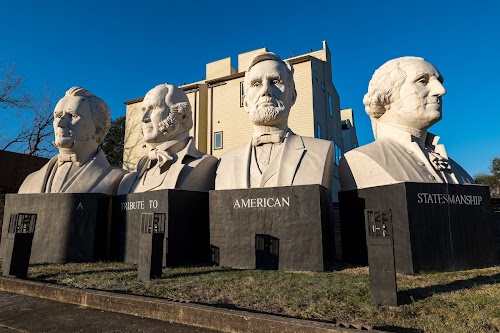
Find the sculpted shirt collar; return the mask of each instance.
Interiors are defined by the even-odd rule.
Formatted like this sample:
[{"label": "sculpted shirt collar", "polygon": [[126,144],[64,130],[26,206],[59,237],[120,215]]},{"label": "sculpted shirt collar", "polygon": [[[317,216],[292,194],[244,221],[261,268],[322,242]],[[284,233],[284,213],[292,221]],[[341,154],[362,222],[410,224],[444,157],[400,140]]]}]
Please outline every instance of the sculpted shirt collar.
[{"label": "sculpted shirt collar", "polygon": [[[96,156],[97,151],[93,151],[90,155],[86,149],[81,149],[82,153],[75,152],[74,149],[59,148],[58,161],[58,166],[60,166],[66,162],[73,162],[76,166],[80,167],[84,165],[89,161]],[[88,144],[85,142],[75,141],[72,148],[79,148],[74,146]],[[78,150],[80,149],[75,149]]]},{"label": "sculpted shirt collar", "polygon": [[254,134],[252,138],[252,140],[251,144],[254,146],[258,146],[262,144],[268,143],[272,143],[281,144],[287,136],[289,131],[289,129],[283,129],[285,130],[280,130],[263,133]]},{"label": "sculpted shirt collar", "polygon": [[424,141],[397,127],[379,121],[377,124],[377,140],[389,140],[396,141],[404,147],[410,150],[410,145],[415,143],[424,151],[435,170],[440,171],[450,170],[450,166],[448,162],[448,156],[445,148],[443,144],[439,144],[440,137],[429,132],[428,131]]}]

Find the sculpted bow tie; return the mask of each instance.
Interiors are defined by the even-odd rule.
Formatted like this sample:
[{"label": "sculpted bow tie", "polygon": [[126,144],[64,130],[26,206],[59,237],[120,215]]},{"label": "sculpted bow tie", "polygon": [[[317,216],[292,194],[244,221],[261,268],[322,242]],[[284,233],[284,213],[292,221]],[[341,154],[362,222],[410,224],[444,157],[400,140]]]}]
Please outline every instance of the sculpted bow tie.
[{"label": "sculpted bow tie", "polygon": [[277,134],[265,134],[258,136],[253,137],[252,140],[252,145],[255,146],[259,146],[263,144],[270,143],[280,144],[283,142],[284,138],[285,137],[281,137],[279,133],[275,133]]},{"label": "sculpted bow tie", "polygon": [[58,166],[60,166],[65,163],[67,162],[71,162],[76,164],[77,166],[81,166],[82,164],[78,161],[77,156],[77,155],[73,153],[69,154],[61,153],[58,156]]},{"label": "sculpted bow tie", "polygon": [[439,153],[429,150],[429,159],[435,170],[440,171],[451,170],[451,167],[448,160],[440,155]]},{"label": "sculpted bow tie", "polygon": [[161,167],[168,161],[172,161],[174,158],[167,152],[163,150],[155,149],[153,149],[148,152],[148,157],[150,161],[148,163],[148,169],[152,167],[154,165],[153,161],[157,161],[157,162],[160,168]]}]

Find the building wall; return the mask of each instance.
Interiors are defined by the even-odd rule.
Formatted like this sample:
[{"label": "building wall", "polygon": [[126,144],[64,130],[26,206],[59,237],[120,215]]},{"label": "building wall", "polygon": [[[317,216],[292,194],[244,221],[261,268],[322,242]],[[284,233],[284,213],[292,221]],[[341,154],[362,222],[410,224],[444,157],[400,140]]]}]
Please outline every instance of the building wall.
[{"label": "building wall", "polygon": [[[253,132],[253,127],[242,105],[242,84],[244,80],[244,73],[248,68],[250,61],[255,54],[268,50],[263,48],[238,55],[238,73],[231,63],[230,57],[207,64],[206,71],[206,80],[181,87],[186,91],[196,115],[195,126],[191,133],[196,139],[197,149],[217,157],[234,148],[249,142]],[[338,163],[344,149],[339,95],[333,84],[331,54],[326,43],[324,41],[322,49],[287,59],[294,67],[294,76],[298,98],[289,115],[289,127],[298,135],[319,138],[332,141],[335,145],[335,163],[332,188],[333,201],[338,201],[337,192],[340,188]],[[128,168],[136,163],[139,158],[145,154],[140,127],[142,112],[139,107],[130,102],[127,106],[127,117],[126,134],[131,138],[125,143],[124,167]],[[216,133],[222,133],[222,147],[216,150],[214,137]],[[140,116],[134,113],[139,112]]]}]

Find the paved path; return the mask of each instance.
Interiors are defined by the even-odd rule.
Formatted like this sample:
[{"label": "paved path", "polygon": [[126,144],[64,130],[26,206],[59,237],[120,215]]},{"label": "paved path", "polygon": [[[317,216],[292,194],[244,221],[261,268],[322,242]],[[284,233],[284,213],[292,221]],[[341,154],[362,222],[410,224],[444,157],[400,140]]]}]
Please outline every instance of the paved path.
[{"label": "paved path", "polygon": [[0,292],[0,333],[12,333],[27,332],[39,333],[46,332],[69,333],[152,333],[164,332],[169,333],[217,333],[217,331],[176,324],[172,324],[162,321],[103,311],[37,298],[3,292]]}]

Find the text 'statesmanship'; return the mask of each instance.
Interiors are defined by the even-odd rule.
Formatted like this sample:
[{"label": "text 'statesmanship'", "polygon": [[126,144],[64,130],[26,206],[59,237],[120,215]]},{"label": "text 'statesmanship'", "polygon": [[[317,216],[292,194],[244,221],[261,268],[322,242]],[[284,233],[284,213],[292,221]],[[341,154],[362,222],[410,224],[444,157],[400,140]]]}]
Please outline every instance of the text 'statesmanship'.
[{"label": "text 'statesmanship'", "polygon": [[425,193],[417,193],[417,203],[432,204],[445,204],[468,205],[480,205],[483,199],[482,196],[476,195],[471,195],[457,194],[453,195],[449,194]]}]

